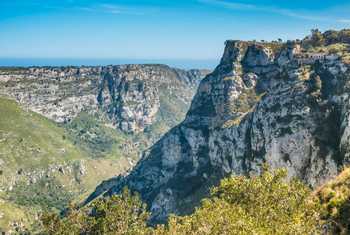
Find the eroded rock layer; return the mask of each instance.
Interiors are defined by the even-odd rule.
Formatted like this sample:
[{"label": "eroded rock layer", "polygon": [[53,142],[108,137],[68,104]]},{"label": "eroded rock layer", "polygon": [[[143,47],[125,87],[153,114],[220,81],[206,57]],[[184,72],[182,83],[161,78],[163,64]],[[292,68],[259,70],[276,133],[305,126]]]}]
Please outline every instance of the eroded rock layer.
[{"label": "eroded rock layer", "polygon": [[227,41],[225,50],[220,63],[214,71],[202,80],[185,120],[166,134],[144,154],[143,158],[128,175],[104,183],[88,198],[87,202],[101,194],[110,195],[119,192],[125,186],[140,193],[145,202],[150,206],[153,222],[164,221],[170,213],[183,214],[190,212],[208,192],[208,188],[218,183],[220,179],[231,174],[255,174],[259,172],[263,163],[267,163],[273,168],[283,167],[287,169],[290,177],[298,177],[314,188],[339,172],[340,167],[349,161],[349,101],[350,75],[347,65],[340,56],[329,54],[306,54],[296,42],[274,44],[237,41]]},{"label": "eroded rock layer", "polygon": [[15,99],[29,109],[45,116],[57,122],[68,122],[73,119],[81,112],[95,113],[101,110],[111,124],[128,133],[139,133],[156,121],[156,116],[159,112],[163,101],[161,95],[165,96],[165,101],[172,100],[184,109],[172,115],[178,118],[184,115],[201,78],[207,74],[207,70],[186,70],[174,69],[164,65],[121,65],[119,66],[93,67],[35,67],[26,69],[20,68],[0,69],[0,95],[7,96]]}]

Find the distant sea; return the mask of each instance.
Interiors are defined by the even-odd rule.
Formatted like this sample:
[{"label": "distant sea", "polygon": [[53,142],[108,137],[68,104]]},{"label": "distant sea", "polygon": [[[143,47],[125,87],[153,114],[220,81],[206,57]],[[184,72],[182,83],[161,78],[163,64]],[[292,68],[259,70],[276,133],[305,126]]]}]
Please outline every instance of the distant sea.
[{"label": "distant sea", "polygon": [[170,59],[106,59],[75,59],[71,58],[67,59],[61,58],[0,58],[0,67],[13,67],[11,66],[19,67],[42,66],[100,66],[109,65],[132,64],[165,64],[173,67],[185,69],[214,69],[217,64],[218,64],[219,60],[208,60]]}]

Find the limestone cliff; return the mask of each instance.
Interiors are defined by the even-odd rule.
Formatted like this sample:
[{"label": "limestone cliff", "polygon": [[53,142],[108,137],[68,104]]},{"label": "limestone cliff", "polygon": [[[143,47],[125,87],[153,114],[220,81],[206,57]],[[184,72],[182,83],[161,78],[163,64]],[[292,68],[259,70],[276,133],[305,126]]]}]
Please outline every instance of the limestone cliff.
[{"label": "limestone cliff", "polygon": [[[140,133],[147,127],[154,123],[161,108],[162,99],[161,94],[172,96],[172,100],[180,106],[187,106],[181,111],[186,112],[200,79],[209,72],[205,70],[186,70],[174,69],[164,65],[122,65],[120,66],[90,67],[41,67],[10,69],[0,69],[0,95],[14,98],[30,110],[34,111],[60,123],[68,122],[76,117],[80,112],[96,113],[100,111],[108,118],[108,122],[126,132],[131,133]],[[185,113],[174,113],[173,115],[179,117]]]},{"label": "limestone cliff", "polygon": [[162,65],[121,65],[119,66],[93,67],[44,67],[22,68],[0,68],[0,231],[26,226],[38,219],[38,214],[41,209],[49,209],[61,210],[73,200],[78,201],[93,190],[98,183],[128,170],[139,158],[141,151],[152,144],[165,132],[183,120],[200,81],[207,71],[203,70],[181,70]]},{"label": "limestone cliff", "polygon": [[349,114],[349,98],[350,78],[349,67],[340,56],[327,53],[322,54],[310,53],[296,42],[280,43],[262,43],[238,41],[227,41],[225,50],[220,63],[214,71],[202,80],[185,120],[166,134],[145,153],[143,157],[129,175],[102,184],[87,200],[87,203],[100,194],[110,195],[119,192],[125,186],[140,193],[143,199],[149,206],[152,213],[153,222],[164,221],[170,213],[182,214],[190,212],[207,193],[210,186],[217,184],[220,179],[231,174],[255,174],[259,172],[261,164],[267,162],[272,168],[283,167],[287,168],[290,177],[298,177],[311,186],[315,187],[331,177],[337,174],[342,165],[349,161],[349,135],[350,131]]},{"label": "limestone cliff", "polygon": [[[141,132],[155,121],[157,115],[166,99],[178,106],[183,108],[180,112],[185,114],[200,80],[206,73],[205,71],[195,70],[185,71],[177,69],[170,69],[169,67],[160,65],[156,66],[127,65],[125,66],[107,67],[102,69],[102,79],[99,84],[98,96],[97,98],[99,106],[107,113],[110,119],[116,125],[123,131],[136,133]],[[176,116],[180,113],[172,113]]]}]

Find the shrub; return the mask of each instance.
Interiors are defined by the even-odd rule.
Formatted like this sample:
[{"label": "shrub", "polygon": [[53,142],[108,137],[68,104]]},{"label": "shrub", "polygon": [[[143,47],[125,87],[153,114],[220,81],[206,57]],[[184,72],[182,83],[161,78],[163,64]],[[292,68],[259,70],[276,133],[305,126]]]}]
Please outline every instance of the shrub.
[{"label": "shrub", "polygon": [[323,35],[318,29],[314,29],[313,31],[312,29],[311,42],[311,43],[313,47],[317,47],[325,45],[325,40]]},{"label": "shrub", "polygon": [[316,195],[319,199],[321,203],[322,209],[321,213],[321,217],[326,223],[330,234],[350,234],[350,172],[350,168],[346,168],[338,177],[324,185],[320,189],[316,191]]},{"label": "shrub", "polygon": [[265,171],[259,176],[249,178],[242,176],[225,179],[221,182],[220,186],[213,189],[211,195],[210,199],[204,200],[202,206],[195,211],[193,215],[181,217],[174,216],[170,218],[169,226],[158,227],[158,231],[164,234],[273,234],[312,234],[317,232],[318,228],[318,205],[310,197],[310,190],[300,182],[296,180],[286,183],[286,170],[277,170],[272,172]]},{"label": "shrub", "polygon": [[154,228],[147,227],[146,223],[149,217],[145,207],[137,196],[132,196],[127,189],[121,195],[113,196],[109,199],[100,199],[91,206],[80,211],[72,210],[65,218],[61,219],[56,214],[48,214],[43,219],[46,234],[153,234],[157,235],[208,234],[314,234],[319,233],[319,203],[312,199],[309,189],[299,181],[295,180],[289,182],[285,179],[287,175],[285,170],[265,171],[259,176],[248,177],[242,176],[237,176],[224,179],[219,186],[212,189],[210,197],[202,201],[202,205],[191,215],[185,216],[171,216],[167,225],[160,225]]},{"label": "shrub", "polygon": [[318,93],[321,91],[322,87],[322,81],[319,75],[313,74],[308,82],[309,88],[309,92],[314,95],[320,94]]},{"label": "shrub", "polygon": [[81,234],[131,234],[146,234],[149,230],[146,223],[149,218],[149,214],[146,210],[146,206],[141,201],[137,195],[133,195],[125,188],[122,193],[122,194],[113,196],[107,199],[100,199],[93,203],[89,206],[80,210],[73,207],[69,209],[65,217],[61,218],[56,214],[52,213],[48,213],[42,216],[43,232],[45,234],[59,235],[64,234],[70,235]]}]

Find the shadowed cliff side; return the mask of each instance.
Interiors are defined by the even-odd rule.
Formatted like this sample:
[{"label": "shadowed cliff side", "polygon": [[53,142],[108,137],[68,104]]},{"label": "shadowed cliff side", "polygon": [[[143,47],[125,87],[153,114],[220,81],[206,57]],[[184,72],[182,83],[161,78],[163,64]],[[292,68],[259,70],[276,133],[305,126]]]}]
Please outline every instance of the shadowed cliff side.
[{"label": "shadowed cliff side", "polygon": [[349,160],[348,138],[349,134],[349,100],[348,93],[350,85],[348,66],[341,56],[326,53],[322,55],[310,53],[299,41],[284,43],[262,43],[238,41],[227,41],[223,56],[218,67],[201,82],[185,120],[166,134],[154,145],[144,153],[143,157],[129,175],[117,178],[106,187],[98,187],[86,202],[101,194],[110,195],[117,193],[125,186],[140,193],[142,198],[149,206],[152,213],[152,222],[164,222],[170,213],[181,214],[189,213],[208,192],[209,187],[218,183],[220,179],[228,175],[251,174],[259,173],[261,164],[266,163],[273,168],[287,168],[288,177],[298,177],[312,187],[319,185],[338,173],[340,167]]}]

